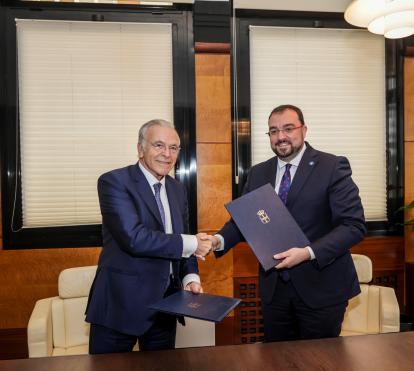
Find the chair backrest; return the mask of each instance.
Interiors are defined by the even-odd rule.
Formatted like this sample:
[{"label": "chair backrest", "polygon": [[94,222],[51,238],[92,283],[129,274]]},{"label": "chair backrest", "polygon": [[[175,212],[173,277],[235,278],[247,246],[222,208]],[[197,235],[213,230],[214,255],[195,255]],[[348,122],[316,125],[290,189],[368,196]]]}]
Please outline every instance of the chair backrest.
[{"label": "chair backrest", "polygon": [[357,273],[358,277],[358,281],[361,283],[367,283],[371,282],[372,278],[372,263],[370,258],[364,255],[356,254],[351,254]]},{"label": "chair backrest", "polygon": [[[342,335],[346,334],[350,335],[355,334],[372,334],[386,332],[393,332],[398,331],[399,325],[399,309],[393,288],[369,285],[372,280],[372,263],[369,257],[357,254],[352,254],[360,285],[361,293],[349,301],[342,326]],[[387,323],[392,323],[388,327]]]},{"label": "chair backrest", "polygon": [[89,266],[85,267],[70,268],[62,271],[59,276],[58,287],[59,297],[52,300],[53,343],[55,348],[66,348],[88,344],[89,338],[89,324],[85,322],[85,312],[88,296],[96,271],[97,266]]},{"label": "chair backrest", "polygon": [[58,283],[59,297],[63,299],[70,298],[74,298],[88,296],[94,278],[96,273],[97,266],[95,265],[93,266],[89,266],[70,268],[63,270],[60,274],[58,279]]}]

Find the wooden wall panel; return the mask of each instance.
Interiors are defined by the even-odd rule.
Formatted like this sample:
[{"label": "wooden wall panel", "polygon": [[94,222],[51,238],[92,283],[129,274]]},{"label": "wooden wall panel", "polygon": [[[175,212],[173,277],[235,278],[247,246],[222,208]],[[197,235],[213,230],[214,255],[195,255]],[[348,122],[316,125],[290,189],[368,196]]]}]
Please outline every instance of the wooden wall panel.
[{"label": "wooden wall panel", "polygon": [[234,252],[234,277],[237,278],[249,277],[258,275],[259,268],[259,264],[257,259],[250,247],[246,242],[242,242],[233,248]]},{"label": "wooden wall panel", "polygon": [[[404,173],[405,187],[404,198],[406,204],[414,200],[414,57],[405,57],[404,62],[404,150],[404,157],[405,161],[404,168]],[[414,254],[414,232],[411,227],[405,227],[405,261],[407,262],[406,269],[405,298],[406,310],[408,314],[414,315],[414,293],[412,289],[414,287],[413,283],[409,280],[413,278]],[[405,213],[405,219],[414,219],[414,210],[410,210]]]},{"label": "wooden wall panel", "polygon": [[[196,110],[197,132],[197,142],[212,143],[231,143],[230,89],[230,58],[228,54],[196,54]],[[229,163],[230,168],[232,163]]]},{"label": "wooden wall panel", "polygon": [[351,249],[352,253],[368,255],[371,258],[374,270],[385,270],[404,269],[404,246],[403,242],[404,240],[402,236],[393,236],[391,237],[379,236],[377,237],[368,237]]},{"label": "wooden wall panel", "polygon": [[199,265],[200,276],[203,288],[205,292],[218,295],[228,296],[233,297],[233,286],[232,282],[233,278],[233,251],[231,251],[219,258],[215,258],[213,254],[208,255],[205,262],[199,261],[198,265]]},{"label": "wooden wall panel", "polygon": [[57,295],[57,285],[59,272],[69,267],[93,265],[97,264],[97,260],[100,248],[84,248],[70,249],[67,248],[63,249],[15,250],[0,250],[0,329],[25,328],[27,324],[35,303],[39,299]]},{"label": "wooden wall panel", "polygon": [[[197,136],[197,186],[198,232],[214,233],[227,221],[228,215],[224,207],[225,203],[231,201],[232,196],[231,189],[231,132],[230,109],[230,54],[212,54],[204,53],[197,53],[195,58],[196,78],[196,128]],[[224,257],[217,259],[212,255],[208,256],[205,262],[199,262],[200,273],[204,290],[210,293],[228,296],[233,296],[233,252],[229,252]]]},{"label": "wooden wall panel", "polygon": [[409,141],[414,142],[414,58],[410,57],[406,57],[404,63],[404,111],[405,133],[405,141]]},{"label": "wooden wall panel", "polygon": [[[408,203],[414,200],[414,142],[410,142],[406,141],[405,146],[405,203]],[[412,228],[407,226],[405,232],[405,260],[409,262],[414,262],[414,232],[410,229]],[[405,219],[414,219],[414,208],[405,213]]]},{"label": "wooden wall panel", "polygon": [[405,199],[406,203],[407,203],[414,199],[414,141],[405,141],[405,149],[404,153],[405,159]]},{"label": "wooden wall panel", "polygon": [[[405,57],[404,66],[404,117],[405,163],[404,173],[405,175],[405,192],[404,196],[406,204],[414,200],[414,58]],[[405,260],[408,262],[414,262],[414,233],[410,227],[406,227],[405,234]],[[414,218],[414,210],[409,210],[404,217],[408,218]],[[407,292],[407,295],[414,295],[414,293]]]},{"label": "wooden wall panel", "polygon": [[229,215],[223,205],[232,200],[231,187],[231,150],[229,144],[197,143],[197,170],[198,200],[197,204],[198,210],[198,228],[199,232],[208,232],[206,233],[216,232],[229,219]]},{"label": "wooden wall panel", "polygon": [[24,328],[20,329],[0,329],[0,360],[9,359],[20,359],[28,357],[27,332],[28,331]]}]

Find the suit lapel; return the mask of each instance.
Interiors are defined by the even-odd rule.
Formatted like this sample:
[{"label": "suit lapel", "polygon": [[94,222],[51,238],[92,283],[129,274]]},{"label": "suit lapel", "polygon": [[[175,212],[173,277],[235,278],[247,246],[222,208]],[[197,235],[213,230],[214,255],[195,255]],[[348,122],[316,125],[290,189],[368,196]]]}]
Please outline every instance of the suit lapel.
[{"label": "suit lapel", "polygon": [[174,185],[170,178],[167,175],[165,184],[170,210],[173,233],[182,233],[184,230],[179,200],[178,201],[177,196],[178,192],[174,192]]},{"label": "suit lapel", "polygon": [[302,189],[318,162],[317,157],[316,151],[311,147],[307,143],[307,148],[304,153],[294,177],[288,194],[287,203],[287,207],[291,208],[296,200],[298,199],[298,196]]},{"label": "suit lapel", "polygon": [[131,175],[134,180],[137,184],[136,188],[141,197],[151,212],[163,228],[163,225],[159,210],[153,193],[149,184],[147,180],[141,170],[138,165],[132,167]]},{"label": "suit lapel", "polygon": [[271,184],[274,189],[275,187],[276,177],[278,166],[277,167],[278,159],[276,155],[269,164],[269,166],[265,174],[265,183],[269,183]]}]

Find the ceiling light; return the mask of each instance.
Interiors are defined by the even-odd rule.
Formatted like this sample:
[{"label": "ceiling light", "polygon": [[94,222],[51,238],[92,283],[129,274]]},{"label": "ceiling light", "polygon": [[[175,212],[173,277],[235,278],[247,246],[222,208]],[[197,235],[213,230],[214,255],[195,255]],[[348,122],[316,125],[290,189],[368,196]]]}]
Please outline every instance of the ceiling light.
[{"label": "ceiling light", "polygon": [[400,38],[409,36],[414,34],[414,0],[355,0],[347,8],[344,15],[347,22],[358,27],[366,27],[372,33],[383,35],[387,38]]}]

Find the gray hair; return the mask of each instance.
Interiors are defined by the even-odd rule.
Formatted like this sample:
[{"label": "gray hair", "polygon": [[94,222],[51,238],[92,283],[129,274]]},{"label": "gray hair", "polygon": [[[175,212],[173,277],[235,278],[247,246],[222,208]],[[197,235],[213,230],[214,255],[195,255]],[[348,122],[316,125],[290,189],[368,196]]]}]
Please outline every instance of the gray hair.
[{"label": "gray hair", "polygon": [[143,125],[140,127],[138,135],[138,144],[144,145],[143,144],[144,139],[145,141],[147,130],[150,128],[154,126],[158,126],[167,127],[171,128],[175,130],[175,129],[174,125],[170,122],[162,119],[154,119],[147,122]]}]

